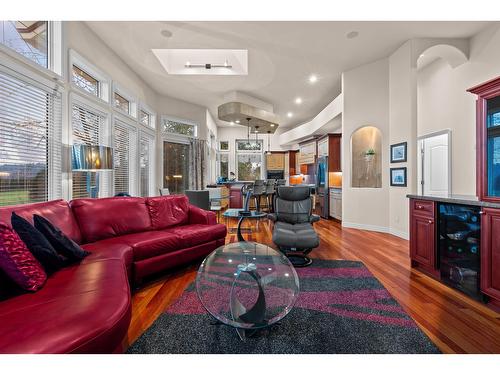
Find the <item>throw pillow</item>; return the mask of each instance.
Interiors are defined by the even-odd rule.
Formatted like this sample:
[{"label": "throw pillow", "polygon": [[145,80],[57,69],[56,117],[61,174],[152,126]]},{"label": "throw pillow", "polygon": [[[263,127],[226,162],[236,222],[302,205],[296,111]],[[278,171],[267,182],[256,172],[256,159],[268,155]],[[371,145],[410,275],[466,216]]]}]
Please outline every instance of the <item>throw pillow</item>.
[{"label": "throw pillow", "polygon": [[36,259],[41,263],[47,274],[52,274],[63,267],[66,259],[57,253],[48,240],[32,225],[26,220],[13,212],[11,218],[12,226],[19,236]]},{"label": "throw pillow", "polygon": [[60,229],[53,225],[50,221],[39,215],[34,214],[34,227],[39,230],[47,239],[57,252],[61,254],[67,258],[69,262],[75,262],[79,261],[90,254],[90,252],[84,250],[76,243],[65,235]]},{"label": "throw pillow", "polygon": [[24,290],[33,292],[41,288],[45,283],[47,276],[40,264],[30,252],[25,244],[16,233],[15,231],[5,225],[0,223],[0,268],[8,277]]}]

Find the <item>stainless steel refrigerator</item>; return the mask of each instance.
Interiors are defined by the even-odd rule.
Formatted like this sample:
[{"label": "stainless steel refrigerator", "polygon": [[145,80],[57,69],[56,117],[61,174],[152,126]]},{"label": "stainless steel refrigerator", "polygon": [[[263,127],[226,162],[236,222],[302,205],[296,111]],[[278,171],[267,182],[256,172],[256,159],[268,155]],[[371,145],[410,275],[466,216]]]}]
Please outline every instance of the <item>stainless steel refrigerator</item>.
[{"label": "stainless steel refrigerator", "polygon": [[316,203],[315,212],[319,215],[324,218],[329,218],[329,197],[328,174],[328,156],[322,156],[317,159],[316,168]]}]

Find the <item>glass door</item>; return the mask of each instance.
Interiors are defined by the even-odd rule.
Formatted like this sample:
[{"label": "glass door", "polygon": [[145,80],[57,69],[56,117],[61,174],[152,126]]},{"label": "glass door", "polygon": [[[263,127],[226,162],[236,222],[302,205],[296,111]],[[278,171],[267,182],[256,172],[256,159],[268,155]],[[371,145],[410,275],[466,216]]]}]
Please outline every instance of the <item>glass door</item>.
[{"label": "glass door", "polygon": [[487,173],[488,177],[487,182],[487,188],[488,196],[495,197],[500,197],[500,96],[487,100],[487,116],[486,121],[487,135],[486,133],[487,141]]},{"label": "glass door", "polygon": [[189,144],[177,143],[164,141],[163,148],[163,187],[168,188],[171,194],[182,194],[189,189]]}]

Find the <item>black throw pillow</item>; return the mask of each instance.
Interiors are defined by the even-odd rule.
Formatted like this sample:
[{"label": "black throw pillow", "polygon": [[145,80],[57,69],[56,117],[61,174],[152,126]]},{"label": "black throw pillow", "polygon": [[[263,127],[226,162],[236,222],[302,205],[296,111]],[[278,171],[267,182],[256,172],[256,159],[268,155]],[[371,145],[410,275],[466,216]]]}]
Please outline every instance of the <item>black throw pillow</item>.
[{"label": "black throw pillow", "polygon": [[11,218],[12,227],[17,233],[21,239],[26,245],[35,258],[40,262],[47,274],[51,274],[64,267],[66,259],[57,253],[45,236],[26,220],[13,212]]},{"label": "black throw pillow", "polygon": [[91,253],[82,249],[79,245],[69,238],[57,227],[53,225],[50,221],[43,217],[35,214],[34,217],[34,225],[46,238],[58,253],[67,258],[70,263],[79,261]]}]

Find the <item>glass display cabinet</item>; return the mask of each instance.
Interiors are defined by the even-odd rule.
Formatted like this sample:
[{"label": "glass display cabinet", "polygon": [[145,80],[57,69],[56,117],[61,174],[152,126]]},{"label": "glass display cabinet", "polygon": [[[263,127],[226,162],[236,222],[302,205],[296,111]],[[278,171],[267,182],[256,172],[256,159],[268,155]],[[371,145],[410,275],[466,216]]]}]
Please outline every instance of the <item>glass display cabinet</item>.
[{"label": "glass display cabinet", "polygon": [[500,202],[500,77],[495,79],[482,84],[468,90],[468,91],[477,95],[477,138],[476,142],[477,156],[476,176],[477,180],[477,194],[480,201]]}]

